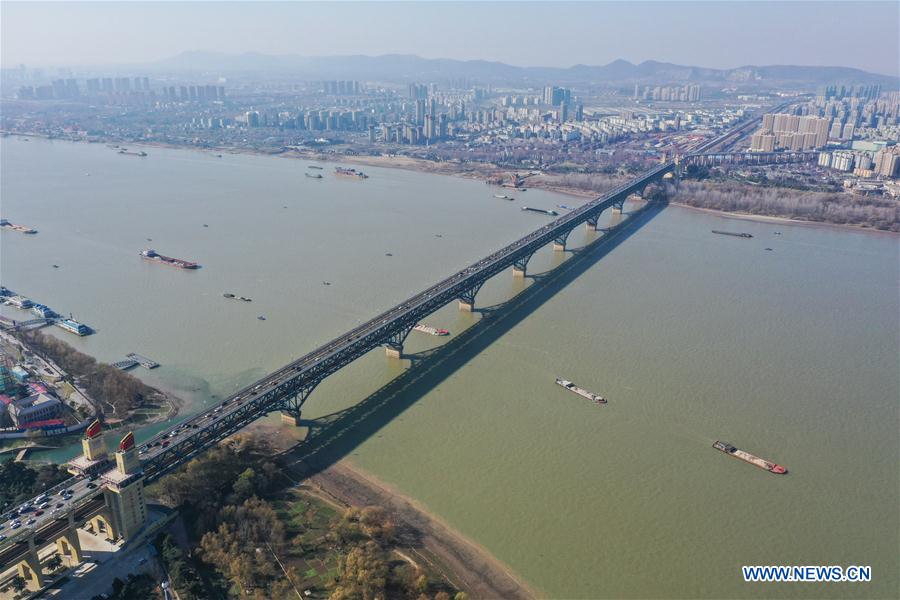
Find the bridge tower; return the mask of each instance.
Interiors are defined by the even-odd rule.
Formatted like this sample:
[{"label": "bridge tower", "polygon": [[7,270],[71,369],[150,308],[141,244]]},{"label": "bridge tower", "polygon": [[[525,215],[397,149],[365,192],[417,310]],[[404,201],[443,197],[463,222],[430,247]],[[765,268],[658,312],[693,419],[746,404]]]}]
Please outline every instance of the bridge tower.
[{"label": "bridge tower", "polygon": [[108,452],[102,434],[102,427],[99,420],[95,420],[86,430],[82,442],[83,454],[76,457],[67,463],[67,471],[76,476],[88,476],[98,472],[108,465]]},{"label": "bridge tower", "polygon": [[110,517],[103,525],[112,526],[112,534],[125,540],[129,539],[142,528],[146,520],[146,504],[143,492],[143,473],[135,442],[133,432],[129,432],[122,439],[115,454],[116,468],[103,475],[106,486],[104,490],[105,501]]}]

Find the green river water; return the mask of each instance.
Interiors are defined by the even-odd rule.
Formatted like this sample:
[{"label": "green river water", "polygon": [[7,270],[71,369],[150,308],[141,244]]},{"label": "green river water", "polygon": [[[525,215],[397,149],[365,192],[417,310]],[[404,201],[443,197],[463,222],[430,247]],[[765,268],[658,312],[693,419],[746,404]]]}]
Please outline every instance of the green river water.
[{"label": "green river water", "polygon": [[[413,333],[406,348],[411,354],[449,343],[448,348],[418,355],[425,361],[403,377],[409,385],[378,393],[386,407],[345,437],[336,453],[416,499],[456,530],[483,546],[544,595],[562,598],[897,597],[900,559],[900,384],[898,380],[898,240],[895,236],[836,229],[740,221],[669,206],[604,251],[578,259],[537,284],[498,275],[481,290],[476,304],[495,307],[486,321],[448,305],[425,322],[454,332],[449,341]],[[303,176],[309,161],[150,148],[148,158],[120,155],[105,146],[7,137],[0,145],[3,218],[39,229],[34,237],[4,230],[0,236],[2,284],[95,327],[97,334],[84,338],[52,332],[101,360],[114,361],[133,351],[155,358],[163,367],[132,372],[183,397],[187,415],[333,337],[541,224],[547,218],[519,211],[521,205],[549,208],[581,201],[536,189],[517,194],[515,203],[495,199],[495,188],[459,178],[367,167],[368,181],[335,179],[326,164],[320,181]],[[323,383],[310,398],[304,417],[316,418],[355,405],[405,371],[402,364],[374,351]],[[744,584],[740,566],[777,565],[872,565],[871,583]],[[788,467],[788,476],[775,476],[711,449],[717,438]],[[141,261],[136,253],[146,247],[204,265],[195,273]],[[558,375],[610,399],[606,406],[595,406],[553,384]],[[567,260],[548,248],[535,256],[528,269],[538,274]],[[71,446],[34,457],[61,461],[76,452]],[[752,240],[712,235],[711,228],[750,232]],[[594,238],[579,228],[569,240],[575,248]],[[225,300],[224,291],[254,298],[252,303]],[[510,305],[497,305],[535,284]],[[3,307],[3,314],[24,318],[15,308]],[[138,432],[143,439],[163,426]]]}]

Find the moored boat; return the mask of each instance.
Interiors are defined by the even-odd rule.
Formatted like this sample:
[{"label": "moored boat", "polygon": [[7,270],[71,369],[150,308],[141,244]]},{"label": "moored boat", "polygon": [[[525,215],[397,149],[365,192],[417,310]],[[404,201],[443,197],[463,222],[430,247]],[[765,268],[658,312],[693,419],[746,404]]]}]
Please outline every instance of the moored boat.
[{"label": "moored boat", "polygon": [[351,168],[336,167],[334,172],[336,176],[351,177],[360,179],[364,179],[369,177],[364,172]]}]

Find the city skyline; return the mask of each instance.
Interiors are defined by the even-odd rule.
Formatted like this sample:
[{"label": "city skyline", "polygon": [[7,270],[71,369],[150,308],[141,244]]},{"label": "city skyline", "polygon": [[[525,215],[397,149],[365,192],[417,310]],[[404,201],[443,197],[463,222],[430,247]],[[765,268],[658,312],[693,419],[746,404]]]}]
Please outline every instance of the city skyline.
[{"label": "city skyline", "polygon": [[[23,63],[29,66],[87,66],[154,63],[188,51],[310,56],[413,54],[427,58],[495,61],[517,66],[569,67],[577,64],[602,65],[621,59],[637,64],[647,60],[720,69],[764,65],[846,66],[895,77],[900,69],[896,24],[900,15],[896,2],[791,2],[787,3],[703,2],[568,2],[555,4],[511,2],[474,3],[458,2],[399,3],[378,2],[300,3],[253,3],[260,19],[246,19],[245,2],[98,3],[4,2],[2,65],[7,69]],[[368,34],[381,22],[404,35],[374,36]],[[139,21],[140,31],[109,27],[109,22]],[[802,21],[810,27],[796,27]]]}]

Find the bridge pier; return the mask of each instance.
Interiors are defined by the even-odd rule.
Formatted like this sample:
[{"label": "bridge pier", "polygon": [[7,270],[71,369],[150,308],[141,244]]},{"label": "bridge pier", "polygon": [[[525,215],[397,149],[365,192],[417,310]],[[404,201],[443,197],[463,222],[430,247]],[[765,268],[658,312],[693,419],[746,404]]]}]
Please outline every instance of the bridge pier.
[{"label": "bridge pier", "polygon": [[532,253],[527,256],[519,259],[514,262],[513,267],[513,276],[516,278],[522,278],[526,277],[527,273],[527,265],[533,255]]},{"label": "bridge pier", "polygon": [[594,216],[590,217],[586,220],[585,225],[586,231],[592,232],[596,232],[598,229],[599,214]]},{"label": "bridge pier", "polygon": [[33,536],[28,539],[28,552],[24,558],[20,560],[17,566],[17,575],[26,581],[28,591],[38,591],[43,587],[44,581],[41,564]]},{"label": "bridge pier", "polygon": [[294,396],[283,401],[280,406],[281,418],[282,423],[293,426],[301,426],[301,412],[302,406],[320,381],[314,381],[303,388]]},{"label": "bridge pier", "polygon": [[402,359],[403,348],[403,344],[414,326],[410,325],[393,334],[384,344],[386,354],[389,358]]},{"label": "bridge pier", "polygon": [[473,312],[476,308],[474,303],[475,297],[482,286],[484,282],[481,282],[474,287],[464,291],[458,298],[458,302],[459,310],[467,312]]},{"label": "bridge pier", "polygon": [[298,409],[295,413],[287,410],[280,410],[281,418],[281,423],[289,426],[299,427],[301,423],[301,413]]}]

